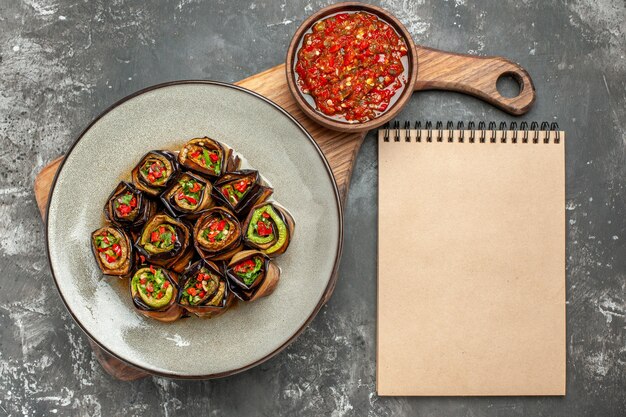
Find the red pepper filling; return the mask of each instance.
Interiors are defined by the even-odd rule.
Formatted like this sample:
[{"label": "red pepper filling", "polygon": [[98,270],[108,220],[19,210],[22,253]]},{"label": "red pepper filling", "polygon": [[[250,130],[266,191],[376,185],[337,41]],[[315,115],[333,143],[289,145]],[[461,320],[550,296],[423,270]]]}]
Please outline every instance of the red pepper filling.
[{"label": "red pepper filling", "polygon": [[391,99],[406,82],[403,75],[404,66],[400,59],[407,54],[407,45],[391,26],[369,13],[359,12],[355,13],[342,13],[319,21],[313,27],[312,33],[305,35],[302,46],[298,52],[298,61],[295,69],[299,77],[298,83],[303,93],[312,95],[319,110],[326,115],[340,115],[350,121],[365,121],[375,118],[378,112],[383,112],[388,108]]},{"label": "red pepper filling", "polygon": [[249,286],[253,284],[263,271],[263,267],[264,263],[261,257],[257,256],[242,261],[234,265],[232,269],[242,280],[245,284],[245,285]]},{"label": "red pepper filling", "polygon": [[206,228],[202,231],[202,236],[210,242],[213,243],[223,241],[228,235],[231,227],[229,223],[224,219],[218,218],[211,219]]},{"label": "red pepper filling", "polygon": [[164,277],[161,269],[156,269],[152,266],[149,266],[150,273],[144,273],[139,280],[139,287],[150,297],[155,297],[156,299],[160,299],[164,297],[167,289],[170,285],[169,281]]},{"label": "red pepper filling", "polygon": [[235,191],[236,190],[240,192],[240,193],[244,193],[250,184],[250,179],[246,178],[245,178],[234,184]]},{"label": "red pepper filling", "polygon": [[270,219],[270,215],[266,212],[264,212],[259,220],[258,219],[257,226],[257,234],[262,237],[270,236],[273,232],[273,227],[272,222],[268,219]]},{"label": "red pepper filling", "polygon": [[188,287],[186,291],[188,295],[194,296],[198,295],[201,299],[207,294],[203,289],[203,281],[205,282],[212,278],[207,274],[199,273],[196,278],[195,286]]},{"label": "red pepper filling", "polygon": [[204,187],[201,183],[193,179],[185,180],[183,179],[179,181],[180,186],[179,190],[176,195],[176,199],[179,201],[186,200],[189,204],[193,205],[197,205],[201,198],[201,191]]},{"label": "red pepper filling", "polygon": [[255,267],[255,263],[252,259],[248,259],[238,264],[233,268],[235,272],[240,273],[246,273],[252,271]]},{"label": "red pepper filling", "polygon": [[221,187],[221,191],[224,196],[233,206],[237,205],[249,190],[253,181],[250,177],[245,177],[241,179],[234,182],[229,183]]},{"label": "red pepper filling", "polygon": [[137,199],[135,195],[130,192],[126,192],[126,193],[116,198],[114,203],[116,214],[120,217],[128,217],[133,211],[137,206]]},{"label": "red pepper filling", "polygon": [[185,297],[188,304],[192,305],[196,305],[203,301],[205,296],[213,294],[219,285],[219,279],[205,268],[202,268],[200,272],[194,278],[190,278],[188,282],[185,284],[185,288],[183,292],[183,297]]},{"label": "red pepper filling", "polygon": [[166,174],[167,169],[164,163],[159,160],[149,159],[142,167],[141,171],[145,178],[152,184],[157,183],[163,182],[164,175]]},{"label": "red pepper filling", "polygon": [[105,230],[98,235],[94,236],[94,241],[97,251],[104,254],[105,259],[108,264],[115,263],[122,255],[122,250],[119,244],[119,239],[110,233]]},{"label": "red pepper filling", "polygon": [[150,241],[155,247],[160,248],[168,248],[172,247],[176,241],[176,232],[174,228],[170,225],[162,225],[152,231],[150,235]]},{"label": "red pepper filling", "polygon": [[192,145],[192,149],[189,153],[189,156],[192,161],[201,166],[206,168],[211,171],[216,175],[220,175],[221,171],[221,156],[219,150],[210,150],[196,146]]}]

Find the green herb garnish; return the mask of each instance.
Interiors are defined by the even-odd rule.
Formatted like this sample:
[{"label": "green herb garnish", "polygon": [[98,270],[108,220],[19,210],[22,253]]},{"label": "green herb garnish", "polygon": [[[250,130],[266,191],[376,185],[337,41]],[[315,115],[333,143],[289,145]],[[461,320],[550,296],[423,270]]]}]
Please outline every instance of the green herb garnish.
[{"label": "green herb garnish", "polygon": [[133,197],[133,195],[131,194],[125,194],[125,195],[121,197],[118,199],[122,204],[129,205]]},{"label": "green herb garnish", "polygon": [[[101,248],[106,248],[110,247],[119,241],[119,239],[108,233],[106,237],[101,235],[95,236],[95,241],[97,246]],[[104,241],[105,237],[107,238],[109,242],[108,244]]]},{"label": "green herb garnish", "polygon": [[160,236],[161,244],[160,242],[160,247],[167,247],[171,245],[172,243],[172,233],[168,233],[170,232],[166,233],[165,233]]},{"label": "green herb garnish", "polygon": [[205,149],[203,149],[203,158],[204,156],[206,166],[209,167],[213,164],[212,163],[210,159],[210,156],[209,152]]}]

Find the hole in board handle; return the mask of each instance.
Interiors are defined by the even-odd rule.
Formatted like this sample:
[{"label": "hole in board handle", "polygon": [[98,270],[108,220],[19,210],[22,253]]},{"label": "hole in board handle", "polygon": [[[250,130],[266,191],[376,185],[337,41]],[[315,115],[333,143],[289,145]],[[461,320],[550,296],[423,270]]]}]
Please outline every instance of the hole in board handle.
[{"label": "hole in board handle", "polygon": [[508,98],[513,98],[519,96],[522,90],[522,86],[523,82],[520,76],[513,72],[505,72],[499,76],[496,82],[496,88],[501,96]]}]

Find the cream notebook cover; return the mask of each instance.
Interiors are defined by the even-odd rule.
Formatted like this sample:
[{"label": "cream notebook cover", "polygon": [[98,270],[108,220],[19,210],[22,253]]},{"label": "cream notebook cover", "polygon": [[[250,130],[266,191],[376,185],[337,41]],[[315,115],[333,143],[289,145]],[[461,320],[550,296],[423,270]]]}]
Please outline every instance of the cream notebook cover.
[{"label": "cream notebook cover", "polygon": [[564,395],[566,378],[565,253],[565,173],[563,132],[537,129],[534,123],[529,131],[496,130],[495,125],[481,130],[453,130],[437,128],[422,130],[384,129],[379,131],[379,166],[377,388],[378,395],[462,396],[469,395]]}]

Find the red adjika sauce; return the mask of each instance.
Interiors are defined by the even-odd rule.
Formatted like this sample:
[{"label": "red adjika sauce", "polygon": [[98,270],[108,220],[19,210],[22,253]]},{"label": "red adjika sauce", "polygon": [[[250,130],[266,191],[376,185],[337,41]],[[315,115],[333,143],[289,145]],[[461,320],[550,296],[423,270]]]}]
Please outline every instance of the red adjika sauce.
[{"label": "red adjika sauce", "polygon": [[341,116],[349,121],[362,122],[370,120],[388,108],[391,98],[405,85],[404,66],[400,59],[407,54],[407,45],[391,26],[370,13],[358,12],[356,13],[341,13],[319,21],[314,25],[311,33],[305,35],[302,45],[297,54],[298,61],[295,69],[299,77],[298,82],[301,91],[313,97],[319,111],[330,116]]}]

